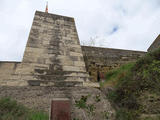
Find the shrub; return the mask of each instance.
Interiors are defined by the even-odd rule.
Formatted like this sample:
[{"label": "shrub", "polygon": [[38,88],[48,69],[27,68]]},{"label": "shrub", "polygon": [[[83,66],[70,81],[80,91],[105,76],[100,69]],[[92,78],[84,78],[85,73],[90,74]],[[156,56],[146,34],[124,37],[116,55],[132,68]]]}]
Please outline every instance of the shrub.
[{"label": "shrub", "polygon": [[119,109],[118,109],[117,114],[117,120],[125,120],[125,119],[132,120],[131,118],[133,117],[134,119],[139,116],[142,113],[143,109],[142,111],[143,106],[139,103],[138,99],[144,92],[155,93],[159,95],[160,95],[160,49],[158,49],[155,51],[147,54],[147,55],[140,59],[135,63],[130,63],[120,67],[121,68],[119,68],[108,73],[107,74],[106,80],[105,84],[108,84],[108,82],[114,81],[114,84],[116,80],[116,84],[112,87],[114,87],[114,91],[110,91],[108,95],[108,97],[117,107],[118,108],[122,108],[119,112]]},{"label": "shrub", "polygon": [[48,120],[49,118],[49,117],[46,113],[37,111],[32,111],[34,110],[29,109],[22,105],[17,103],[15,100],[11,100],[10,98],[1,98],[0,101],[0,120]]},{"label": "shrub", "polygon": [[135,116],[137,115],[132,111],[128,111],[124,109],[119,109],[116,113],[116,120],[136,120]]}]

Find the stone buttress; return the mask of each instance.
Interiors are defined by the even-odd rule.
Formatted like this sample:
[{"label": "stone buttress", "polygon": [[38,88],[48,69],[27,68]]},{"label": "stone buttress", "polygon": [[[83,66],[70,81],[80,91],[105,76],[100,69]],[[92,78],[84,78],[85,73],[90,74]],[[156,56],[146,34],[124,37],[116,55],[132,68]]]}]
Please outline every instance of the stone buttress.
[{"label": "stone buttress", "polygon": [[[17,66],[14,72],[11,76],[10,79],[12,79],[11,84],[11,85],[26,86],[24,85],[39,86],[83,86],[83,82],[88,80],[89,76],[86,71],[85,65],[81,48],[74,20],[73,18],[62,16],[52,14],[36,11],[29,37],[26,47],[22,63]],[[6,84],[10,84],[9,82]]]}]

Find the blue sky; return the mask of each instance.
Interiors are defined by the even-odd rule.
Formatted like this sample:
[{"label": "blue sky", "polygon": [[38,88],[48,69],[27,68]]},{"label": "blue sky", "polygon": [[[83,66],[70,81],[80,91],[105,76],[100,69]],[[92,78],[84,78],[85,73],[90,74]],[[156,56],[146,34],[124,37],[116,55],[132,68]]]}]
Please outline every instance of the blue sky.
[{"label": "blue sky", "polygon": [[[75,19],[78,32],[81,43],[89,44],[91,39],[95,39],[95,44],[96,46],[113,48],[146,51],[150,45],[160,33],[160,0],[78,0],[80,1],[72,0],[48,0],[49,4],[49,12],[52,13],[57,14],[74,17]],[[25,47],[28,37],[34,15],[36,10],[45,11],[46,0],[13,0],[15,1],[8,0],[1,0],[0,3],[0,60],[7,61],[21,61],[22,59]]]}]

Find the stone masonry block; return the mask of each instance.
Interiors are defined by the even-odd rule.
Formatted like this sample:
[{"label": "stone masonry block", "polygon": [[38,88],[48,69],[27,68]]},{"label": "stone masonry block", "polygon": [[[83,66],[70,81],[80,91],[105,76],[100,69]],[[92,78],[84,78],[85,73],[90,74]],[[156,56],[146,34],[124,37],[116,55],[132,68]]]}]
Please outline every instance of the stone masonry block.
[{"label": "stone masonry block", "polygon": [[66,71],[72,71],[81,72],[85,72],[86,71],[84,67],[71,66],[63,66],[63,70]]},{"label": "stone masonry block", "polygon": [[74,65],[77,66],[85,67],[85,63],[82,61],[74,61]]},{"label": "stone masonry block", "polygon": [[84,56],[80,53],[74,52],[70,52],[70,56]]}]

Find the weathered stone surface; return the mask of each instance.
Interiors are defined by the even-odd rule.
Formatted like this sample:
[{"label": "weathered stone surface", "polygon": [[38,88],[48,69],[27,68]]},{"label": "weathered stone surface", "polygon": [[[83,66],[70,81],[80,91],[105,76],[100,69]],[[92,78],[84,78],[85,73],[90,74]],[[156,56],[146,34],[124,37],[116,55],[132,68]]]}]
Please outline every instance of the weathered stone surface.
[{"label": "weathered stone surface", "polygon": [[[114,118],[113,116],[114,112],[110,104],[105,98],[102,92],[97,89],[87,87],[99,87],[99,83],[92,83],[97,82],[97,78],[98,74],[101,79],[105,79],[105,73],[110,70],[121,65],[129,62],[134,61],[143,56],[146,52],[135,51],[115,49],[103,48],[80,46],[80,44],[74,20],[73,18],[51,14],[46,13],[37,11],[35,15],[27,44],[22,62],[0,62],[0,97],[10,97],[17,100],[30,108],[34,108],[40,110],[44,110],[48,112],[50,107],[50,103],[53,98],[69,98],[71,101],[72,114],[72,118],[80,119],[85,120],[106,120],[104,114],[107,114],[110,120]],[[96,109],[95,112],[95,116],[88,115],[86,110],[78,109],[75,105],[75,101],[80,99],[83,96],[90,96],[88,104],[91,105],[95,105]],[[156,48],[159,46],[159,36],[156,41],[152,45],[149,49]],[[97,95],[100,96],[101,101],[95,103],[95,99]],[[93,82],[90,81],[88,71],[92,78]]]},{"label": "weathered stone surface", "polygon": [[[95,88],[83,87],[47,87],[49,86],[43,87],[34,86],[18,87],[11,87],[7,86],[3,87],[1,85],[0,90],[0,98],[3,97],[9,97],[16,100],[20,103],[21,103],[30,108],[33,108],[37,110],[45,110],[46,112],[50,112],[51,102],[54,98],[68,98],[71,102],[71,115],[72,119],[77,118],[75,119],[86,120],[106,120],[104,113],[106,113],[109,118],[109,120],[113,120],[114,116],[114,110],[109,102],[100,90]],[[78,109],[75,104],[77,104],[75,102],[76,100],[80,100],[82,96],[88,96],[87,104],[90,105],[94,105],[95,109],[94,110],[95,115],[91,115],[85,110],[87,109]],[[99,102],[95,100],[97,95],[98,97],[99,96],[100,100]]]},{"label": "weathered stone surface", "polygon": [[[78,72],[81,72],[81,77],[88,78],[86,74],[86,68],[91,76],[93,82],[97,82],[98,74],[101,79],[105,79],[104,78],[106,72],[123,64],[136,60],[145,54],[146,52],[126,50],[104,48],[80,46],[80,44],[76,28],[75,23],[73,18],[52,14],[36,11],[29,37],[23,59],[22,63],[14,62],[0,62],[0,82],[4,84],[7,83],[9,84],[9,80],[13,79],[14,81],[18,80],[18,81],[39,80],[45,79],[45,77],[38,77],[35,75],[39,75],[52,74],[53,77],[56,72],[52,71],[57,71],[61,72],[61,76],[67,76],[65,71],[72,71],[73,74]],[[160,46],[160,34],[153,43],[148,49],[148,51],[152,51]],[[63,77],[60,79],[68,79]],[[16,78],[15,76],[21,76]],[[85,64],[84,62],[85,59]]]},{"label": "weathered stone surface", "polygon": [[147,50],[149,52],[150,52],[160,47],[160,34],[153,42]]},{"label": "weathered stone surface", "polygon": [[84,72],[85,72],[85,67],[83,67],[77,66],[79,67],[75,66],[63,66],[63,70],[66,71],[74,71],[79,72],[77,71]]},{"label": "weathered stone surface", "polygon": [[118,49],[104,48],[94,47],[82,46],[82,49],[86,66],[87,70],[91,76],[93,82],[97,82],[98,77],[98,73],[101,80],[103,80],[105,79],[105,75],[108,71],[113,69],[114,68],[118,67],[123,64],[130,62],[135,61],[139,58],[146,54],[146,52],[138,51],[124,50]]},{"label": "weathered stone surface", "polygon": [[[27,81],[24,83],[28,83],[28,85],[40,85],[46,83],[45,85],[50,85],[48,86],[60,84],[63,86],[63,82],[61,81],[71,81],[75,83],[68,86],[75,85],[76,81],[77,81],[77,85],[81,85],[79,84],[80,80],[82,82],[89,78],[87,74],[84,61],[82,52],[81,47],[79,43],[78,35],[76,29],[75,23],[73,18],[62,16],[47,13],[36,11],[35,15],[28,40],[24,54],[23,60],[21,64],[17,67],[13,69],[13,67],[10,72],[10,70],[6,69],[7,72],[3,72],[4,74],[9,73],[11,77],[8,80],[12,79],[13,77],[14,81],[14,85],[16,83],[15,81]],[[78,73],[73,76],[66,76],[69,74],[65,72],[75,73],[79,72],[82,76],[78,76]],[[11,76],[15,74],[21,77],[16,79],[17,78]],[[0,80],[4,85],[6,82],[3,82],[4,77],[3,79],[1,76]],[[7,68],[7,66],[3,64],[0,68]],[[7,86],[11,83],[13,86],[13,83],[9,82],[7,82]],[[7,76],[4,80],[7,81]],[[15,64],[11,64],[12,67],[13,66]],[[65,85],[67,84],[66,82]]]}]

